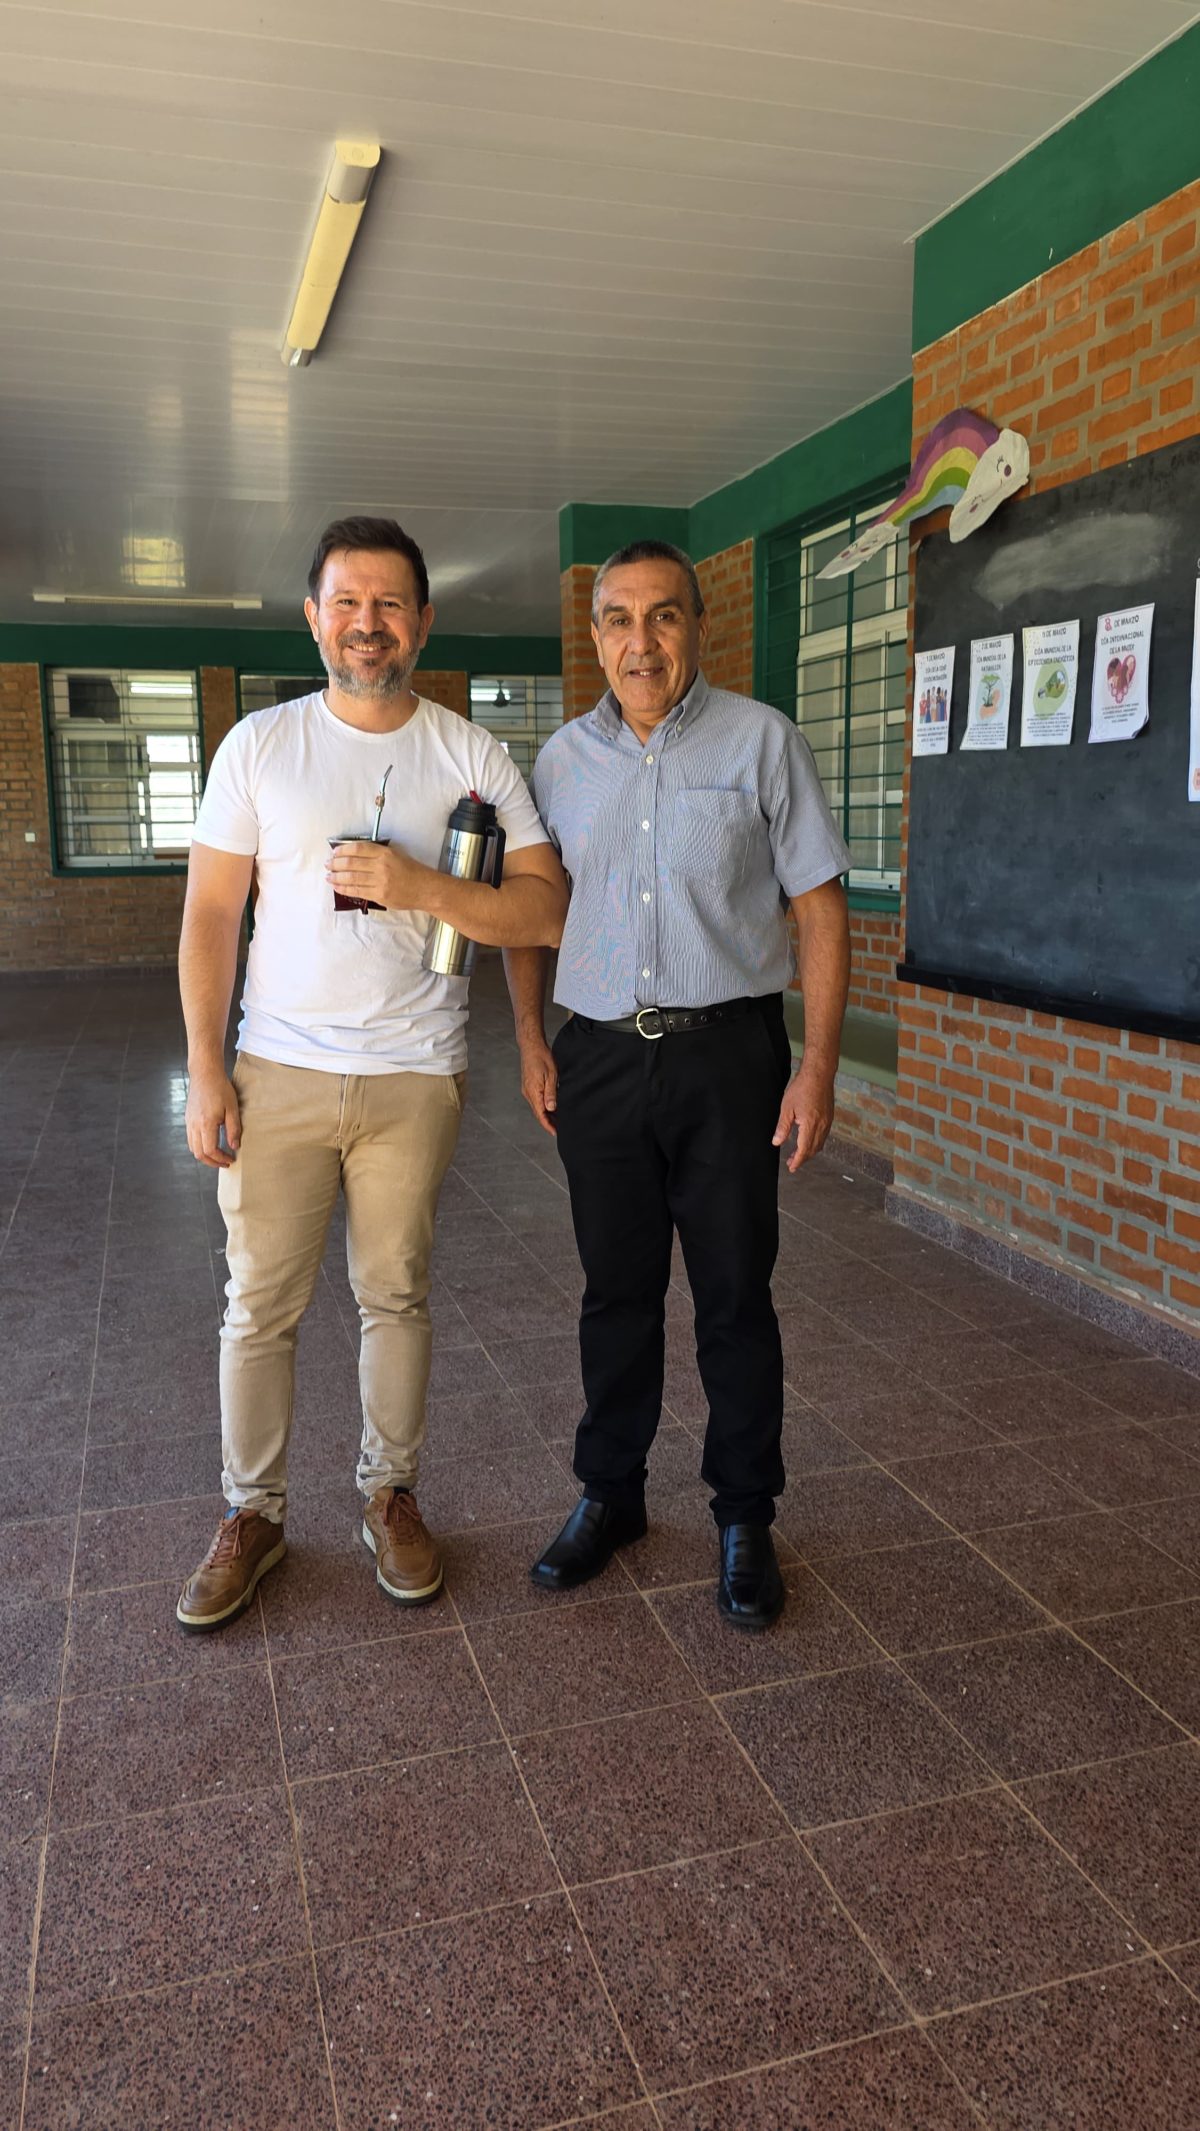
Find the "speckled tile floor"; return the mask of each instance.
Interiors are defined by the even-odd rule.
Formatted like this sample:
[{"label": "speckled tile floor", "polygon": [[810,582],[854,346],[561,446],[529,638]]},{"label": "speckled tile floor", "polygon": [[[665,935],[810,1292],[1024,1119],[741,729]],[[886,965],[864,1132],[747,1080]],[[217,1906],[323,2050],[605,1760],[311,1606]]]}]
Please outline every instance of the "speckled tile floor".
[{"label": "speckled tile floor", "polygon": [[825,1160],[785,1185],[778,1292],[787,1362],[789,1488],[778,1519],[790,1608],[766,1637],[732,1637],[714,1614],[715,1549],[698,1469],[704,1412],[682,1279],[669,1300],[668,1407],[652,1461],[650,1534],[588,1589],[554,1602],[528,1585],[527,1564],[570,1503],[578,1277],[557,1156],[522,1108],[497,966],[486,960],[476,984],[470,1107],[440,1216],[434,1300],[437,1347],[422,1508],[446,1546],[447,1593],[433,1608],[405,1616],[378,1594],[355,1514],[355,1327],[338,1226],[301,1343],[288,1559],[235,1628],[204,1642],[176,1632],[173,1599],[219,1513],[215,1388],[222,1235],[213,1182],[185,1153],[179,1018],[168,979],[7,985],[0,992],[0,1525],[0,2126],[10,2131],[552,2131],[1062,2131],[1067,2124],[1195,2131],[1200,2108],[1200,1384],[886,1221],[879,1188]]}]

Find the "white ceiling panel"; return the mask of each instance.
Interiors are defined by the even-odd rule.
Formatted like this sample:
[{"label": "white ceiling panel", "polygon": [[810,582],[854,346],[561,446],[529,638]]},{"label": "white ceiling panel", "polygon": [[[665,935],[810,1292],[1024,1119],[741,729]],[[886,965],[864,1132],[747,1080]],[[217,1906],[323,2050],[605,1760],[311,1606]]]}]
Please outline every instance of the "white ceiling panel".
[{"label": "white ceiling panel", "polygon": [[[908,367],[912,235],[1194,18],[1182,0],[993,0],[850,6],[828,0],[546,0],[346,0],[336,16],[325,1],[59,0],[52,6],[0,5],[0,288],[0,389],[7,473],[0,497],[0,619],[34,619],[33,586],[97,593],[128,591],[129,542],[172,540],[189,596],[260,595],[267,624],[294,617],[310,549],[323,521],[348,509],[389,509],[426,545],[443,622],[454,631],[557,628],[557,508],[575,499],[689,503],[893,383]],[[385,156],[329,330],[308,370],[285,372],[277,354],[335,136],[379,138]]]}]

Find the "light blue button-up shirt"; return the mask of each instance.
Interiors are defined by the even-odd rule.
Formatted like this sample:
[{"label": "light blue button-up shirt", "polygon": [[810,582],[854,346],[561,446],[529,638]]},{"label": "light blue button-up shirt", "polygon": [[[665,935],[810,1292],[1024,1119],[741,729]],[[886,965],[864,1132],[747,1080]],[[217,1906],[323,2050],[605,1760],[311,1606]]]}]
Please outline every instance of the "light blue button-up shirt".
[{"label": "light blue button-up shirt", "polygon": [[770,705],[710,687],[701,672],[681,702],[642,745],[609,690],[592,712],[563,726],[542,748],[531,779],[535,805],[572,881],[571,901],[558,960],[555,1000],[564,1007],[599,1020],[622,1017],[645,1005],[698,1006],[783,991],[796,970],[786,919],[786,899],[803,894],[848,870],[851,856],[832,819],[810,748],[796,726]]}]

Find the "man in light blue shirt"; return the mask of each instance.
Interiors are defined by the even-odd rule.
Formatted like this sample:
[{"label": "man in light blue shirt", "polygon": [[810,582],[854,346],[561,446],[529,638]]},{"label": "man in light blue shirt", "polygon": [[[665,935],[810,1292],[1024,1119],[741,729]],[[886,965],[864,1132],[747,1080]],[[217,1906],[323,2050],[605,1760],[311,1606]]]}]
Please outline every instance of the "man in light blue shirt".
[{"label": "man in light blue shirt", "polygon": [[[691,559],[666,543],[645,541],[620,550],[596,573],[592,634],[609,688],[594,711],[556,732],[539,756],[531,789],[572,885],[554,996],[572,1015],[548,1048],[542,1018],[548,954],[536,949],[506,952],[526,1098],[543,1128],[558,1135],[586,1283],[579,1334],[586,1410],[576,1436],[575,1469],[585,1492],[570,1519],[531,1571],[540,1585],[564,1590],[599,1572],[617,1547],[644,1534],[646,1456],[658,1423],[663,1389],[664,1311],[674,1232],[679,1234],[696,1309],[697,1359],[710,1410],[702,1463],[720,1539],[719,1609],[734,1626],[761,1630],[780,1612],[784,1595],[769,1530],[781,1489],[782,1355],[769,1286],[778,1244],[778,1152],[795,1135],[789,1171],[820,1150],[832,1124],[835,1076],[849,973],[848,919],[840,877],[850,863],[805,739],[775,708],[710,687],[700,668],[709,622]],[[804,1061],[793,1075],[781,999],[796,969],[786,919],[794,917],[807,1022]]]}]

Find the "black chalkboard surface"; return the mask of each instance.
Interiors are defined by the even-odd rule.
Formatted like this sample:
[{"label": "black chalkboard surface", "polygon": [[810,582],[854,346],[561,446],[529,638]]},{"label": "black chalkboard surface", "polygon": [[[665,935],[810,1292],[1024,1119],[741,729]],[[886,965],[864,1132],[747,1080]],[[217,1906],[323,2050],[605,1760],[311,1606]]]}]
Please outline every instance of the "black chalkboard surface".
[{"label": "black chalkboard surface", "polygon": [[[1031,498],[1004,504],[987,525],[957,546],[943,532],[922,542],[917,560],[915,642],[919,650],[956,645],[949,755],[914,760],[911,772],[905,951],[899,977],[1122,1027],[1200,1039],[1200,803],[1188,802],[1189,704],[1197,573],[1200,568],[1200,439],[1194,439]],[[1097,615],[1154,601],[1150,667],[1150,722],[1134,740],[1089,746],[1090,695]],[[1023,749],[1020,744],[1023,626],[1079,618],[1080,666],[1072,743],[1065,747]],[[964,753],[971,639],[1007,630],[1015,633],[1013,695],[1007,751]]]}]

